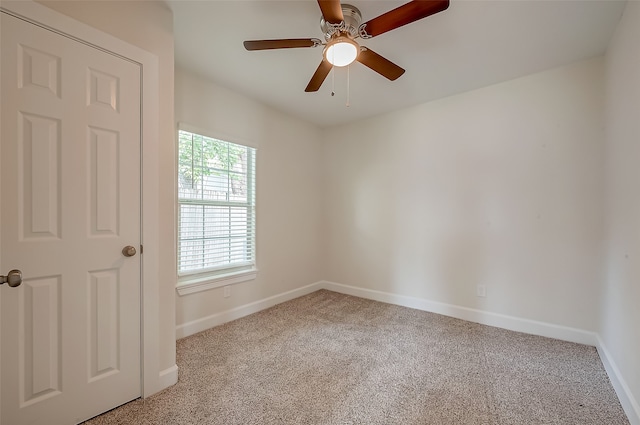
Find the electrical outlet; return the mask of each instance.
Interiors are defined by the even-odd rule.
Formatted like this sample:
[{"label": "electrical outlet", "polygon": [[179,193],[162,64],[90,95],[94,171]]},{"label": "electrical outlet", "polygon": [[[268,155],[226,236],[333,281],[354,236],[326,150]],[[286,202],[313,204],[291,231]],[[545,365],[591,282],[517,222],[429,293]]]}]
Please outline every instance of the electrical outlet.
[{"label": "electrical outlet", "polygon": [[228,284],[226,287],[225,285],[223,289],[224,291],[224,297],[226,298],[230,297],[230,290],[231,288]]},{"label": "electrical outlet", "polygon": [[484,285],[477,285],[477,296],[480,297],[486,297],[486,286]]}]

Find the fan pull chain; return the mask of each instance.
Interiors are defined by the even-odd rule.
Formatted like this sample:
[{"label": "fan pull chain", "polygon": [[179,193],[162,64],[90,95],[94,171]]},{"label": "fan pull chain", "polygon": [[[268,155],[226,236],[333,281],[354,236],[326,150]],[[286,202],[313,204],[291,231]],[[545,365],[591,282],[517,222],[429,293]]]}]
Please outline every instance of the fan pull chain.
[{"label": "fan pull chain", "polygon": [[349,107],[350,105],[350,65],[348,65],[347,68],[347,94],[346,107]]},{"label": "fan pull chain", "polygon": [[335,51],[332,51],[332,60],[331,62],[332,66],[331,70],[332,78],[332,86],[331,95],[332,97],[335,96],[335,66],[333,66],[333,63],[335,63]]},{"label": "fan pull chain", "polygon": [[332,82],[331,96],[335,96],[335,66],[332,66],[331,70]]}]

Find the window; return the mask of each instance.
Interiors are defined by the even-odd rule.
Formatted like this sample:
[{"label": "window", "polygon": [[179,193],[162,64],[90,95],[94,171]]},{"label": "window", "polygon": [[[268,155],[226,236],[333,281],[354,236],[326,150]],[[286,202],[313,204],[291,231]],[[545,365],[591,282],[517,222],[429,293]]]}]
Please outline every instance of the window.
[{"label": "window", "polygon": [[[255,278],[255,149],[182,130],[178,133],[178,202],[179,206],[178,241],[178,255],[179,293],[181,288],[187,293]],[[184,289],[195,285],[202,288],[188,290]],[[237,280],[251,274],[254,276]],[[227,280],[216,284],[221,279]]]}]

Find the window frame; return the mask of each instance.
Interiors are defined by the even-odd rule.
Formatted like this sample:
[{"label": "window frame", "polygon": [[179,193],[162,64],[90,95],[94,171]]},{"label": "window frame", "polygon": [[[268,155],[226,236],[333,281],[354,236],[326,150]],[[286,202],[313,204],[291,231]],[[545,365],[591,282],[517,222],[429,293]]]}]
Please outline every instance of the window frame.
[{"label": "window frame", "polygon": [[[175,234],[177,282],[176,289],[179,295],[184,295],[244,282],[255,279],[258,273],[257,262],[257,250],[256,241],[257,237],[256,202],[255,192],[257,183],[256,173],[257,145],[241,141],[236,138],[218,134],[210,131],[199,129],[184,123],[178,123],[175,136],[176,146],[176,161],[175,184],[178,185],[179,175],[180,146],[179,144],[181,131],[253,149],[253,158],[247,158],[254,170],[247,172],[248,186],[247,202],[246,207],[253,211],[253,260],[243,263],[239,263],[183,272],[179,272],[180,250],[179,232],[181,219],[180,210],[182,204],[207,205],[207,201],[200,203],[196,201],[181,202],[178,188],[176,186],[176,204],[177,208]],[[248,180],[252,180],[252,185]]]}]

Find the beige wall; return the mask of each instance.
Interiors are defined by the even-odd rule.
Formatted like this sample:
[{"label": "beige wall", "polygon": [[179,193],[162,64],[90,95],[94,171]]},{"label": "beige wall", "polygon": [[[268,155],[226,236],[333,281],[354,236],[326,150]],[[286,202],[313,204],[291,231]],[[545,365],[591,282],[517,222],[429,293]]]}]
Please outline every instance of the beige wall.
[{"label": "beige wall", "polygon": [[182,326],[251,303],[317,282],[322,278],[321,239],[322,235],[320,219],[323,207],[321,196],[320,132],[316,127],[281,113],[203,79],[178,69],[176,73],[176,120],[220,137],[242,141],[257,146],[256,183],[257,260],[258,276],[255,280],[232,285],[230,298],[223,298],[223,287],[176,297],[177,326]]},{"label": "beige wall", "polygon": [[175,364],[175,263],[176,254],[173,229],[175,221],[174,206],[174,185],[175,153],[173,97],[174,72],[173,25],[172,11],[161,1],[147,1],[131,2],[86,0],[82,1],[51,1],[45,0],[41,3],[59,12],[119,38],[157,56],[159,60],[159,101],[160,127],[158,132],[160,136],[159,167],[158,180],[159,186],[167,189],[161,192],[158,207],[161,212],[159,230],[160,262],[158,268],[160,279],[160,288],[159,301],[160,306],[159,333],[160,371],[170,368]]},{"label": "beige wall", "polygon": [[622,19],[608,48],[606,56],[606,91],[605,210],[604,284],[601,296],[602,310],[599,333],[605,346],[626,382],[635,401],[636,418],[640,418],[640,320],[640,49],[640,2],[630,1],[627,5]]},{"label": "beige wall", "polygon": [[[596,59],[514,80],[329,130],[324,147],[324,171],[327,181],[326,193],[327,235],[325,279],[339,283],[586,330],[595,331],[597,324],[602,226],[603,61]],[[477,284],[486,285],[487,298],[476,297]]]}]

